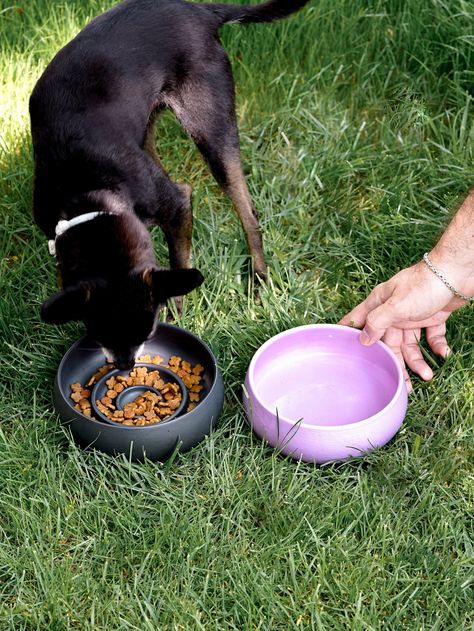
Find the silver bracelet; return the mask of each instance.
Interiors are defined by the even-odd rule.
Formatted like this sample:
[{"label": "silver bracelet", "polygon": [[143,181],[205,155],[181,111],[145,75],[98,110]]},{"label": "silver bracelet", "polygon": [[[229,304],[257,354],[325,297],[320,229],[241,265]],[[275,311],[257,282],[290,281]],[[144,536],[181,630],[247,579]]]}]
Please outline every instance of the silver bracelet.
[{"label": "silver bracelet", "polygon": [[433,265],[428,256],[428,252],[423,255],[423,261],[428,267],[446,286],[455,296],[465,301],[474,301],[474,296],[470,297],[460,292],[453,287],[442,273]]}]

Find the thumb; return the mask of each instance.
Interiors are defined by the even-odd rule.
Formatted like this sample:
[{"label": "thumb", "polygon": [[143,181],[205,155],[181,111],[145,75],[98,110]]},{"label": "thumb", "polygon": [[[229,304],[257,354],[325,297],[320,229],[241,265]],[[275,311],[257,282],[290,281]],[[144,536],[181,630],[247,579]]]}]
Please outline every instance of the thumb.
[{"label": "thumb", "polygon": [[362,344],[367,346],[372,344],[381,339],[384,335],[387,329],[393,325],[397,320],[397,310],[392,301],[390,299],[376,308],[367,315],[366,322],[359,339]]}]

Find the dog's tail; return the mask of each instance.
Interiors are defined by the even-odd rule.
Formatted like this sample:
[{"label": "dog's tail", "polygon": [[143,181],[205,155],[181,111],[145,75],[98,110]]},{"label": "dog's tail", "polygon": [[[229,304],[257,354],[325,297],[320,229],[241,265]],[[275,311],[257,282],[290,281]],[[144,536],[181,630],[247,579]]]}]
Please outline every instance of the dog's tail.
[{"label": "dog's tail", "polygon": [[231,22],[240,23],[263,22],[271,22],[277,20],[283,19],[296,12],[309,2],[309,0],[269,0],[267,2],[253,6],[243,5],[242,6],[229,4],[212,4],[206,3],[204,6],[211,11],[218,17],[220,25]]}]

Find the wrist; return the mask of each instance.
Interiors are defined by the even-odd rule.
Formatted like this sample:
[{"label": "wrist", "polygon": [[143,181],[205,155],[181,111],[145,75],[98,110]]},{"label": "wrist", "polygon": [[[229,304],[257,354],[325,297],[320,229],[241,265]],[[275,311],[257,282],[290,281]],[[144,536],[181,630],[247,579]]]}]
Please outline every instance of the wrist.
[{"label": "wrist", "polygon": [[[428,260],[424,262],[429,266],[428,261],[435,267],[431,271],[436,274],[445,285],[449,286],[454,296],[457,292],[465,296],[470,297],[474,296],[474,273],[472,266],[469,262],[456,259],[455,253],[439,246],[439,244],[428,253]],[[444,277],[441,280],[440,276]]]}]

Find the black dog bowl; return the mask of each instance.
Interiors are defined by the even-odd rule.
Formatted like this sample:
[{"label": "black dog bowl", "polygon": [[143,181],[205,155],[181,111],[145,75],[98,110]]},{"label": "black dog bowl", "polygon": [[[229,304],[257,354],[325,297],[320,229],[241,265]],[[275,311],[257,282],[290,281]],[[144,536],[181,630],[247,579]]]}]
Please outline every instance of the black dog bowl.
[{"label": "black dog bowl", "polygon": [[72,383],[86,384],[90,378],[106,361],[100,346],[88,337],[81,338],[67,352],[60,363],[56,376],[54,391],[54,404],[62,422],[68,425],[76,441],[83,447],[95,448],[110,454],[123,454],[135,461],[143,460],[145,456],[151,460],[166,460],[177,448],[183,453],[198,444],[215,426],[222,409],[224,393],[222,377],[214,356],[208,346],[192,333],[172,325],[163,323],[159,325],[153,338],[145,344],[143,354],[160,355],[166,364],[171,356],[178,356],[194,365],[201,364],[204,369],[202,374],[200,400],[194,409],[159,423],[142,427],[126,426],[114,422],[108,423],[85,416],[74,408],[74,402],[70,397]]},{"label": "black dog bowl", "polygon": [[[166,422],[180,415],[187,406],[188,400],[188,391],[182,379],[171,370],[163,366],[152,364],[140,363],[135,366],[147,367],[150,371],[157,371],[164,383],[171,383],[177,385],[182,397],[181,403],[177,409],[162,422]],[[108,389],[106,382],[112,377],[116,377],[117,375],[128,376],[130,371],[111,370],[99,379],[92,389],[91,396],[91,402],[92,408],[96,417],[105,422],[115,425],[121,425],[121,423],[110,418],[103,414],[98,407],[96,402],[102,398],[107,393]],[[161,399],[163,399],[160,391],[150,386],[142,385],[127,386],[123,391],[118,394],[114,402],[116,409],[121,410],[138,396],[148,391],[154,392]],[[138,429],[140,427],[130,426]]]}]

